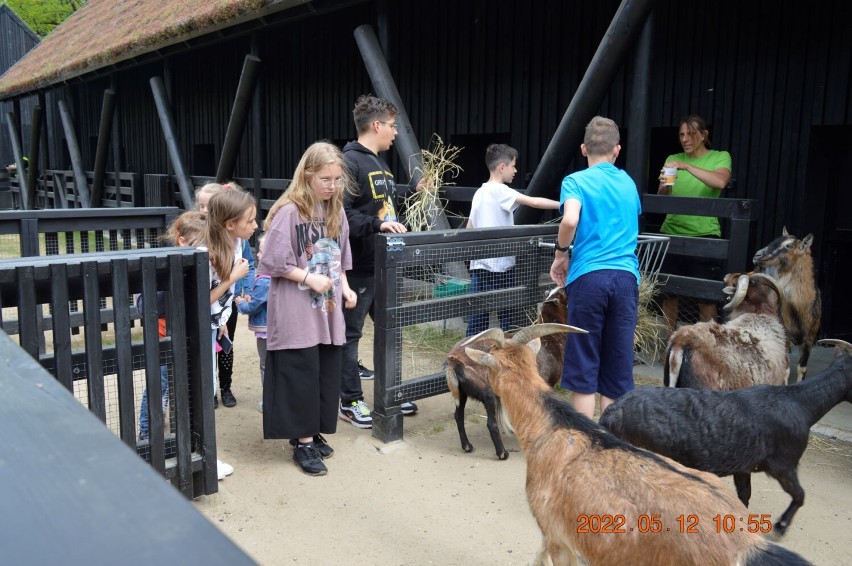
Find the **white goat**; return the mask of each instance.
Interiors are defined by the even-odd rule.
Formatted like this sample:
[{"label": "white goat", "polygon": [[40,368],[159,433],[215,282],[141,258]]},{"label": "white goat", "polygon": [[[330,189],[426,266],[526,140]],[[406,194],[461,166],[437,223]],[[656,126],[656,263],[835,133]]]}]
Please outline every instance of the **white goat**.
[{"label": "white goat", "polygon": [[[524,344],[553,330],[533,327],[524,328],[507,341],[498,329],[489,330],[473,338],[465,351],[471,360],[486,367],[488,382],[508,413],[527,460],[527,498],[543,535],[543,545],[535,564],[545,564],[548,556],[556,566],[577,564],[577,557],[592,565],[629,564],[639,566],[699,564],[706,565],[809,564],[803,558],[767,541],[757,533],[739,529],[748,516],[748,510],[716,476],[684,467],[670,460],[621,441],[594,422],[576,412],[564,398],[552,390],[536,372],[534,349]],[[738,527],[730,530],[716,527],[718,520],[730,516]],[[479,340],[491,340],[488,352],[476,347]]]}]

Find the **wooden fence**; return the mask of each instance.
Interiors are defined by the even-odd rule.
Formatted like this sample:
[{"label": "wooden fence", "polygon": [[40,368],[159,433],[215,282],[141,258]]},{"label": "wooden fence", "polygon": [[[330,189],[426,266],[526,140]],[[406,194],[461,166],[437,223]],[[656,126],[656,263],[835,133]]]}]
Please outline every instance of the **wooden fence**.
[{"label": "wooden fence", "polygon": [[[15,316],[19,345],[128,445],[150,461],[151,465],[189,498],[217,491],[216,449],[213,410],[213,374],[209,323],[209,278],[207,253],[191,248],[160,248],[155,249],[13,259],[0,262],[0,301],[5,322],[10,313]],[[136,424],[142,389],[146,389],[151,400],[161,398],[160,366],[169,367],[169,432],[165,428],[165,416],[160,402],[149,402],[150,441],[138,441]],[[161,339],[158,335],[157,300],[144,301],[142,330],[134,333],[131,324],[133,310],[130,297],[138,292],[150,298],[165,290],[166,314],[169,336]],[[73,340],[71,305],[81,303],[83,337]],[[103,301],[112,307],[111,323],[105,326],[102,310]],[[44,323],[44,310],[51,312],[49,330]]]}]

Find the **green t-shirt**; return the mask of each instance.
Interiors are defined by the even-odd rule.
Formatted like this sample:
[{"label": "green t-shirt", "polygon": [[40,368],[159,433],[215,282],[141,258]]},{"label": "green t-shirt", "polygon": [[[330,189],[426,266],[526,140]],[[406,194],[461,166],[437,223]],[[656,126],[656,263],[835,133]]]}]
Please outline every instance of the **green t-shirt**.
[{"label": "green t-shirt", "polygon": [[[710,235],[721,236],[721,229],[717,218],[713,217],[692,216],[668,214],[661,228],[662,233],[673,235],[694,236],[705,236]],[[681,153],[668,156],[664,162],[676,161],[690,164],[709,171],[714,171],[721,168],[732,170],[732,163],[730,154],[726,151],[709,150],[704,156],[695,159],[688,157],[686,153]],[[685,170],[678,170],[676,181],[672,188],[672,195],[690,197],[718,197],[721,191],[708,186]]]}]

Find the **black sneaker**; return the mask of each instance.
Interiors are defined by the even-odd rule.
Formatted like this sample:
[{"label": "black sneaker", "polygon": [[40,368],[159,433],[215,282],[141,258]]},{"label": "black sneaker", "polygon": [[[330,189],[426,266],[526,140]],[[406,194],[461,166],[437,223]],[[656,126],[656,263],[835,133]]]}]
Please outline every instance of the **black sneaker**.
[{"label": "black sneaker", "polygon": [[415,414],[418,409],[417,405],[413,402],[403,402],[400,406],[401,413],[405,416],[410,416]]},{"label": "black sneaker", "polygon": [[218,397],[217,395],[214,395],[214,409],[218,408],[219,404]]},{"label": "black sneaker", "polygon": [[371,380],[375,377],[375,372],[363,366],[362,362],[359,359],[358,364],[358,370],[360,379],[365,380]]},{"label": "black sneaker", "polygon": [[232,393],[230,389],[225,389],[221,391],[222,395],[222,402],[224,406],[229,408],[234,407],[237,403],[237,401]]},{"label": "black sneaker", "polygon": [[[333,448],[328,444],[326,440],[321,434],[318,434],[313,437],[313,443],[316,449],[320,454],[323,459],[331,458],[334,453]],[[291,446],[297,446],[297,439],[291,439],[289,442]]]},{"label": "black sneaker", "polygon": [[322,457],[316,447],[314,441],[304,445],[297,445],[294,450],[293,456],[294,460],[300,467],[304,473],[313,476],[325,475],[328,471],[322,460]]}]

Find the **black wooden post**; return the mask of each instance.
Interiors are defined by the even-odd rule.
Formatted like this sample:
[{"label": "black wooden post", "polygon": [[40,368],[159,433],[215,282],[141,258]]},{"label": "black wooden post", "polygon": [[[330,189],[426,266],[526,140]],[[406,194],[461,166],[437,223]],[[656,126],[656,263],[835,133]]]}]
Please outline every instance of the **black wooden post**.
[{"label": "black wooden post", "polygon": [[[258,205],[258,222],[260,225],[265,214],[261,213],[262,187],[262,183],[266,170],[267,130],[266,112],[264,92],[265,84],[263,73],[260,73],[257,80],[257,87],[253,90],[252,113],[252,121],[254,134],[253,141],[253,169],[254,195]],[[256,34],[252,34],[251,47],[252,55],[260,57],[260,44]]]},{"label": "black wooden post", "polygon": [[395,379],[399,372],[401,353],[396,345],[400,343],[397,339],[401,329],[394,313],[398,304],[397,288],[398,268],[391,248],[394,241],[400,241],[399,245],[393,244],[394,249],[403,246],[402,239],[392,235],[375,235],[375,254],[376,276],[375,281],[374,368],[376,372],[374,382],[374,402],[372,436],[384,442],[389,442],[402,439],[403,433],[403,416],[399,408],[399,403],[390,398],[389,389],[396,384]]},{"label": "black wooden post", "polygon": [[92,208],[92,203],[90,196],[89,188],[77,139],[73,123],[66,104],[64,100],[59,100],[58,106],[63,126],[72,165],[75,180],[76,190],[78,201],[83,208]]},{"label": "black wooden post", "polygon": [[40,147],[41,147],[40,153],[42,157],[42,166],[39,168],[43,171],[47,171],[50,167],[50,143],[51,137],[49,134],[51,121],[49,115],[49,107],[47,104],[45,92],[41,90],[37,93],[38,106],[42,108],[44,112],[44,118],[42,121],[43,126],[39,134],[41,141]]},{"label": "black wooden post", "polygon": [[648,188],[650,149],[651,67],[652,52],[653,14],[650,14],[645,22],[638,43],[634,58],[631,94],[628,104],[628,119],[625,169],[637,185],[637,190],[640,195],[645,193]]},{"label": "black wooden post", "polygon": [[[98,207],[102,206],[102,201],[104,193],[104,181],[111,134],[115,103],[115,92],[107,88],[104,93],[94,168],[91,198],[93,206]],[[120,182],[116,182],[116,192],[117,206],[120,206],[121,199]]]},{"label": "black wooden post", "polygon": [[[552,198],[558,195],[559,186],[574,150],[582,140],[585,126],[598,110],[613,80],[642,29],[645,20],[653,5],[655,0],[622,0],[607,31],[604,36],[539,164],[527,189],[527,196]],[[516,224],[533,224],[540,218],[541,210],[522,206],[515,218]]]},{"label": "black wooden post", "polygon": [[184,209],[188,210],[192,208],[194,204],[192,185],[191,179],[186,172],[178,144],[169,102],[162,79],[155,75],[149,81],[151,86],[171,163],[175,171],[175,176],[179,187],[181,198],[184,203]]},{"label": "black wooden post", "polygon": [[19,177],[26,174],[27,199],[31,207],[35,209],[36,199],[36,187],[39,168],[39,162],[40,134],[42,127],[42,119],[43,115],[41,106],[37,106],[33,108],[28,163],[27,167],[25,171],[19,171]]},{"label": "black wooden post", "polygon": [[26,188],[25,168],[21,152],[20,139],[15,128],[14,115],[12,112],[7,112],[7,124],[8,132],[17,170],[17,176],[19,183],[19,191],[22,209],[27,210],[32,208],[32,204],[28,199],[28,192]]},{"label": "black wooden post", "polygon": [[[114,183],[117,188],[121,185],[120,177],[122,165],[121,162],[121,131],[119,115],[120,107],[115,104],[112,123],[113,128],[111,138],[112,142],[113,160],[113,168]],[[110,90],[114,93],[118,92],[116,76],[114,74],[110,76]],[[135,194],[134,196],[133,206],[141,206],[143,201],[137,199]]]},{"label": "black wooden post", "polygon": [[250,54],[245,57],[244,64],[229,122],[216,175],[216,182],[222,183],[232,178],[236,160],[245,127],[247,113],[257,81],[260,58]]}]

